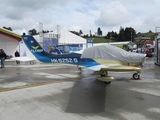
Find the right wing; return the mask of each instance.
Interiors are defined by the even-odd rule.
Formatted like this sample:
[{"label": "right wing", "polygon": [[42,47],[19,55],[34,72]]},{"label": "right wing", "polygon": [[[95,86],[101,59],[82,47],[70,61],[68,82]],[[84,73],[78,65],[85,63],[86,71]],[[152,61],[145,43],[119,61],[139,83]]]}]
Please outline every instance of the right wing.
[{"label": "right wing", "polygon": [[90,69],[94,71],[118,71],[116,72],[125,71],[134,71],[141,72],[141,68],[139,67],[127,66],[116,64],[105,64],[107,65],[103,64],[101,65],[96,65],[91,67],[87,67],[87,69]]}]

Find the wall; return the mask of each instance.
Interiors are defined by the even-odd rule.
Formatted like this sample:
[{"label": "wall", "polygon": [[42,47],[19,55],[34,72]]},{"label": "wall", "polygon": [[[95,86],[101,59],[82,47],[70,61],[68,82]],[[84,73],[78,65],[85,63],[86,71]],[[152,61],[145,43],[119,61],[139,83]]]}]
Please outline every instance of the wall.
[{"label": "wall", "polygon": [[17,50],[19,50],[19,41],[4,35],[0,34],[0,49],[3,49],[7,55],[14,55],[14,52]]}]

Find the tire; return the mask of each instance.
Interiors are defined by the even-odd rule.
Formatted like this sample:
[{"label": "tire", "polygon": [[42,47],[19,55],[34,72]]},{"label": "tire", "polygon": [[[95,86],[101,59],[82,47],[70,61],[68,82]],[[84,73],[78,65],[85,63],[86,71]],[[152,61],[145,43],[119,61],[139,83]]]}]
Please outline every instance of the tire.
[{"label": "tire", "polygon": [[134,73],[132,77],[135,79],[133,80],[137,80],[141,77],[140,76],[138,73]]},{"label": "tire", "polygon": [[101,74],[101,77],[105,77],[106,75],[105,74]]},{"label": "tire", "polygon": [[105,84],[110,84],[112,82],[105,82]]}]

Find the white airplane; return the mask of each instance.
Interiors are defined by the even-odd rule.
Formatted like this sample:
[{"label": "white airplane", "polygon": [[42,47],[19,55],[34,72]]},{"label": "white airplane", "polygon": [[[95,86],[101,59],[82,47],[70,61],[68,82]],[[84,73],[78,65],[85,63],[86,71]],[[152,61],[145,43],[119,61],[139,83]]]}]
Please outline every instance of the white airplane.
[{"label": "white airplane", "polygon": [[138,66],[141,66],[143,63],[146,55],[145,54],[141,54],[128,52],[120,48],[110,45],[103,45],[95,46],[85,49],[82,54],[78,53],[58,54],[50,54],[44,51],[43,49],[35,39],[30,35],[22,35],[22,39],[27,49],[26,50],[27,56],[31,56],[29,57],[34,60],[36,59],[42,62],[53,63],[63,63],[74,64],[74,65],[86,67],[87,69],[91,69],[97,74],[101,76],[97,78],[97,79],[106,83],[111,83],[112,80],[114,80],[114,78],[110,76],[108,76],[108,71],[135,71],[137,72],[133,74],[133,78],[136,80],[140,78],[141,68]]}]

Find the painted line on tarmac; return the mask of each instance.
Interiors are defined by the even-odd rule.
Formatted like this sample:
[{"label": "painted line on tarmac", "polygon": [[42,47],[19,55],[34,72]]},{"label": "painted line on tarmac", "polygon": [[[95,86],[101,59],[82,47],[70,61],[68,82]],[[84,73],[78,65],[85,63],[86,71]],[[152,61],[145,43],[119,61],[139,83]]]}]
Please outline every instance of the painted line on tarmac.
[{"label": "painted line on tarmac", "polygon": [[4,92],[14,90],[27,88],[39,86],[51,84],[63,82],[70,81],[74,81],[76,79],[81,78],[83,77],[79,77],[75,78],[72,78],[59,80],[55,80],[50,82],[46,82],[36,83],[26,85],[14,87],[8,88],[4,88],[0,89],[0,92]]}]

